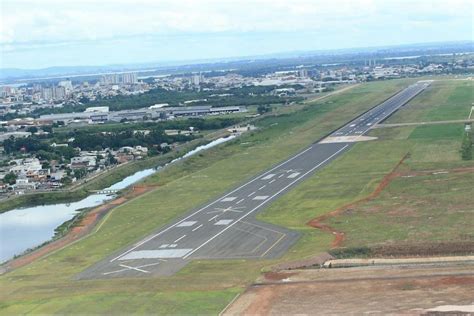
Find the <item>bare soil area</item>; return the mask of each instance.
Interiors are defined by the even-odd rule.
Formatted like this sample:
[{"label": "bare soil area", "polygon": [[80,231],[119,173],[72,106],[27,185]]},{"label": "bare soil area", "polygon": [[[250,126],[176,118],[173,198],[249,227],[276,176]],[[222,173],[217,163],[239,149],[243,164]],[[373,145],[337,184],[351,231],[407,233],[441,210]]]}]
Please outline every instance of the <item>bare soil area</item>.
[{"label": "bare soil area", "polygon": [[280,273],[276,282],[274,277],[267,279],[263,276],[259,283],[252,286],[224,311],[224,315],[322,315],[327,314],[348,315],[370,314],[381,315],[391,314],[402,315],[446,315],[467,315],[474,304],[474,270],[472,265],[445,267],[419,267],[361,268],[306,270],[293,271],[284,278],[284,272]]}]

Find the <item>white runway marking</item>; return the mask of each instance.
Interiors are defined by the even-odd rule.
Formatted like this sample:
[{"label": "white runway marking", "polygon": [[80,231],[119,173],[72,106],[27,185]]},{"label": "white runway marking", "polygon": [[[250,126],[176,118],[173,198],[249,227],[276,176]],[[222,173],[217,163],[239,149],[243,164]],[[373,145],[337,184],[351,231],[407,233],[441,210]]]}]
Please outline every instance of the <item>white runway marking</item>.
[{"label": "white runway marking", "polygon": [[170,245],[168,244],[164,244],[159,247],[160,248],[166,248]]},{"label": "white runway marking", "polygon": [[137,267],[134,267],[122,264],[119,264],[119,266],[132,270],[133,270],[144,273],[149,273],[149,271],[144,270]]},{"label": "white runway marking", "polygon": [[242,199],[238,201],[237,200],[236,204],[239,204],[245,200],[246,199]]},{"label": "white runway marking", "polygon": [[270,181],[269,184],[270,184],[276,181],[275,179],[274,179]]},{"label": "white runway marking", "polygon": [[171,244],[170,243],[169,248],[176,248],[177,246],[177,244]]},{"label": "white runway marking", "polygon": [[284,176],[284,174],[282,174],[277,177],[280,178]]},{"label": "white runway marking", "polygon": [[293,178],[297,177],[300,173],[298,172],[296,172],[291,174],[286,178]]},{"label": "white runway marking", "polygon": [[208,220],[209,222],[213,220],[219,216],[220,215],[216,215]]},{"label": "white runway marking", "polygon": [[175,226],[177,227],[187,227],[192,226],[196,223],[198,222],[195,221],[185,221],[177,225]]},{"label": "white runway marking", "polygon": [[278,191],[269,199],[265,200],[254,208],[246,213],[242,216],[207,240],[197,247],[190,251],[190,252],[183,256],[183,259],[186,259],[194,253],[222,234],[240,221],[246,217],[250,215],[272,199],[280,194],[305,176],[321,166],[347,148],[350,145],[345,145],[334,153],[322,161],[306,172],[298,178],[294,180],[284,187]]},{"label": "white runway marking", "polygon": [[174,243],[176,243],[180,241],[181,240],[187,236],[185,235],[182,236],[174,241]]},{"label": "white runway marking", "polygon": [[265,188],[267,186],[265,185],[261,186],[258,190],[261,190]]},{"label": "white runway marking", "polygon": [[233,201],[238,197],[226,197],[220,200],[222,202],[229,202]]},{"label": "white runway marking", "polygon": [[263,180],[268,180],[274,177],[276,175],[274,174],[269,174],[261,178]]},{"label": "white runway marking", "polygon": [[252,199],[255,200],[264,200],[268,198],[268,196],[256,196]]},{"label": "white runway marking", "polygon": [[202,224],[198,226],[193,229],[192,230],[192,231],[196,231],[197,230],[203,226],[203,224]]},{"label": "white runway marking", "polygon": [[[142,268],[157,265],[161,263],[159,262],[155,263],[154,263],[143,265],[136,267],[131,267],[124,265],[120,264],[119,266],[124,267],[124,269],[117,270],[109,272],[101,273],[104,275],[108,275],[110,274],[122,272],[133,269],[134,270]],[[142,271],[146,271],[147,274],[149,271],[144,270]],[[167,261],[165,260],[160,260],[163,261]]]},{"label": "white runway marking", "polygon": [[253,192],[249,194],[248,197],[250,197],[256,193],[257,192]]},{"label": "white runway marking", "polygon": [[225,226],[231,223],[233,220],[220,220],[213,225],[223,225]]},{"label": "white runway marking", "polygon": [[194,249],[185,248],[183,249],[173,249],[153,250],[149,250],[133,251],[124,256],[119,259],[120,261],[127,260],[146,259],[169,258],[180,258],[188,253]]},{"label": "white runway marking", "polygon": [[[110,260],[109,262],[113,262],[118,259],[133,251],[137,248],[155,238],[163,234],[173,228],[180,223],[184,221],[201,212],[207,208],[217,203],[222,200],[215,200],[189,215],[185,218],[178,222],[142,240],[126,251]],[[269,170],[263,174],[267,174],[281,167],[291,161],[297,158],[313,148],[313,146],[309,146],[309,147],[299,153],[288,159],[282,162],[276,166]],[[246,183],[241,185],[225,195],[224,195],[223,199],[261,178],[259,177],[256,177]]]}]

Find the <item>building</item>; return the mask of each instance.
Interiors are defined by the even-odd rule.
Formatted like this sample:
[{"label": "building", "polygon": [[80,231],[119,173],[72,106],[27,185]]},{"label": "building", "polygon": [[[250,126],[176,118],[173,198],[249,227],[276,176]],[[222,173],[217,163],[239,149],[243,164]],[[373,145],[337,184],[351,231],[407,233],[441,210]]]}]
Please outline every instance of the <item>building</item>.
[{"label": "building", "polygon": [[202,80],[202,75],[200,74],[197,74],[193,75],[191,79],[191,83],[195,86],[199,86],[201,84]]},{"label": "building", "polygon": [[303,68],[301,68],[300,70],[299,68],[298,74],[300,78],[306,78],[308,77],[308,73],[307,69]]},{"label": "building", "polygon": [[124,73],[123,75],[122,73],[122,78],[121,82],[124,84],[133,84],[137,83],[137,74],[135,73]]}]

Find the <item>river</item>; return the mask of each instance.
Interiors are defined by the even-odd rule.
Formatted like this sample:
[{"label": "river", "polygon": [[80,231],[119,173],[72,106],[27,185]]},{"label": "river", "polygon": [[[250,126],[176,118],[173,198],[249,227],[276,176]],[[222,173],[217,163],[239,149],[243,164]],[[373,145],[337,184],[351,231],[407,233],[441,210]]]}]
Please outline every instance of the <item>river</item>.
[{"label": "river", "polygon": [[[55,229],[63,223],[73,218],[80,209],[94,207],[114,198],[115,196],[103,194],[92,194],[87,197],[77,202],[54,204],[15,209],[0,214],[0,263],[11,259],[15,256],[21,254],[46,242],[53,238]],[[105,189],[116,190],[121,190],[155,173],[162,167],[141,170],[129,176]],[[179,158],[173,160],[169,164],[193,155],[198,152],[208,149],[237,137],[232,135],[227,137],[217,139],[207,144],[195,148]]]}]

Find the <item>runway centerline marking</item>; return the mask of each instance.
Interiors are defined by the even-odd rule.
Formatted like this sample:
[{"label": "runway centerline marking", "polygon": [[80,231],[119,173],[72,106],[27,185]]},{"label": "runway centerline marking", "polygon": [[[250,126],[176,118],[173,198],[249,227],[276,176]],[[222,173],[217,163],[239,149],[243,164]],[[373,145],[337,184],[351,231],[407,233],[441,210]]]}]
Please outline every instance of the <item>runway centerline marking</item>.
[{"label": "runway centerline marking", "polygon": [[247,196],[250,197],[255,194],[257,193],[255,191],[251,193]]},{"label": "runway centerline marking", "polygon": [[275,197],[283,192],[295,183],[331,159],[349,146],[349,144],[347,144],[341,148],[324,160],[300,176],[278,191],[268,199],[265,200],[254,208],[239,218],[222,230],[210,238],[199,246],[195,248],[182,257],[184,260],[200,249],[219,236],[234,225],[238,223],[244,218],[248,216],[254,212],[262,206],[270,201]]},{"label": "runway centerline marking", "polygon": [[193,232],[197,230],[203,226],[203,224],[202,224],[198,226],[191,230],[193,231]]},{"label": "runway centerline marking", "polygon": [[265,188],[267,186],[265,185],[261,186],[258,190],[261,190]]},{"label": "runway centerline marking", "polygon": [[273,180],[269,181],[269,185],[270,184],[276,181],[274,178]]},{"label": "runway centerline marking", "polygon": [[174,243],[176,243],[180,241],[181,240],[187,236],[185,235],[182,236],[174,241]]},{"label": "runway centerline marking", "polygon": [[239,209],[243,209],[246,207],[237,207],[229,206],[231,207],[223,208],[216,208],[212,211],[207,212],[206,214],[222,213],[231,212],[240,213],[243,211]]},{"label": "runway centerline marking", "polygon": [[210,222],[219,216],[220,215],[215,215],[215,216],[209,219],[208,221]]},{"label": "runway centerline marking", "polygon": [[[140,241],[126,251],[110,260],[109,262],[113,262],[118,259],[124,256],[133,251],[137,248],[151,240],[163,234],[173,228],[177,225],[197,214],[201,212],[207,208],[221,201],[221,199],[217,199],[196,211],[187,216],[179,222],[173,224],[157,233],[150,236]],[[263,173],[263,175],[257,176],[226,194],[222,198],[228,197],[230,195],[241,189],[258,180],[262,176],[271,172],[277,169],[291,161],[297,158],[313,148],[312,145],[307,148],[299,153]]]},{"label": "runway centerline marking", "polygon": [[236,204],[239,204],[245,200],[243,197],[242,199],[236,202]]}]

